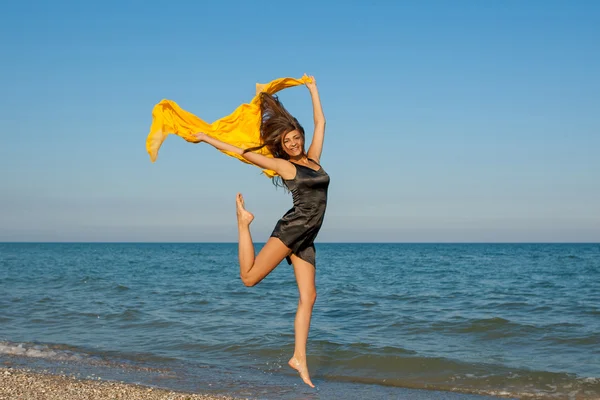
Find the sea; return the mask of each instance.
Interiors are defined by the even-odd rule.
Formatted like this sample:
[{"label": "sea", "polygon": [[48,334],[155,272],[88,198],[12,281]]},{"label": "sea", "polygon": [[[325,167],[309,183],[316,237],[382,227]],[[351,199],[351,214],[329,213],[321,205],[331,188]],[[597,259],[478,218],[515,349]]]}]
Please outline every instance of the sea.
[{"label": "sea", "polygon": [[240,280],[236,243],[0,243],[0,364],[86,378],[121,381],[180,391],[227,395],[252,399],[478,399],[487,398],[600,400],[600,244],[417,243],[317,243],[317,296],[308,343],[308,363],[315,390],[305,385],[287,363],[294,349],[294,318],[299,297],[292,267],[284,261],[256,287],[245,287]]}]

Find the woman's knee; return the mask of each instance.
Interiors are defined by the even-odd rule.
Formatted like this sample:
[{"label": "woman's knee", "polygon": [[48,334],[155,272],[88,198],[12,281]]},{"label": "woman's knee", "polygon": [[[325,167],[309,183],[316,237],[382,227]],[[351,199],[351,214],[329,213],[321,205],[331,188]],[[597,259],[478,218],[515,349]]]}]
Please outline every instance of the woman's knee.
[{"label": "woman's knee", "polygon": [[300,301],[302,304],[313,305],[316,301],[317,295],[316,290],[304,290],[306,291],[300,293]]},{"label": "woman's knee", "polygon": [[240,277],[243,283],[246,287],[251,287],[256,286],[259,281],[254,277],[250,274],[240,274]]}]

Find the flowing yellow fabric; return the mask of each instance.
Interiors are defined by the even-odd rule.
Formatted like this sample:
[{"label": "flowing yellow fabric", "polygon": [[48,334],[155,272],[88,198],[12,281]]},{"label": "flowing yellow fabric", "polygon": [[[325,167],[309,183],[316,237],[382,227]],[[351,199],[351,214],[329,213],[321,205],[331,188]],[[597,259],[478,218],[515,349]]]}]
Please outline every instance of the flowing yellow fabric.
[{"label": "flowing yellow fabric", "polygon": [[[261,117],[260,104],[260,93],[265,92],[271,94],[290,87],[304,84],[311,81],[309,77],[305,75],[301,79],[289,78],[280,78],[265,84],[256,84],[256,94],[250,103],[245,103],[237,107],[233,113],[210,124],[180,107],[173,101],[164,99],[153,108],[151,128],[146,141],[146,148],[152,162],[156,161],[159,149],[163,142],[169,134],[175,134],[190,142],[198,142],[192,135],[198,132],[204,132],[209,136],[243,149],[261,145],[260,132]],[[230,156],[234,157],[248,164],[253,164],[239,155],[231,152],[219,150]],[[273,157],[268,148],[264,147],[256,152],[269,157]],[[271,178],[277,174],[273,170],[263,169],[263,173]]]}]

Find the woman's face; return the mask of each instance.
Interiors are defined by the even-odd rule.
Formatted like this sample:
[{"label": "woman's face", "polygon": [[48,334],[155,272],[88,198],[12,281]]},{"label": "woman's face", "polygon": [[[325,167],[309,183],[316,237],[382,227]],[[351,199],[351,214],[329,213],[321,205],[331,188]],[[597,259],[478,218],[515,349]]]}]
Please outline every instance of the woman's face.
[{"label": "woman's face", "polygon": [[303,138],[301,134],[298,130],[294,130],[285,134],[282,139],[282,145],[285,152],[291,157],[297,157],[303,153]]}]

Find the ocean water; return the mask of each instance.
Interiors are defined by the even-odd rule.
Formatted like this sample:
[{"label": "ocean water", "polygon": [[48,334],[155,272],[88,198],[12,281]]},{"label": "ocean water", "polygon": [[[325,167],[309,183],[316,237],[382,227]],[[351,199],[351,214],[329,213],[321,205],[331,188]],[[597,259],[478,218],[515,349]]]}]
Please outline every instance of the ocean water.
[{"label": "ocean water", "polygon": [[286,363],[293,352],[293,324],[298,295],[292,268],[284,262],[258,286],[247,289],[239,279],[236,244],[0,243],[0,361],[6,365],[27,366],[89,376],[123,380],[179,390],[217,393],[264,399],[329,398],[428,398],[435,390],[439,399],[469,398],[469,394],[515,398],[563,399],[600,399],[600,244],[317,244],[317,297],[308,344],[309,366],[317,390],[306,387]]}]

